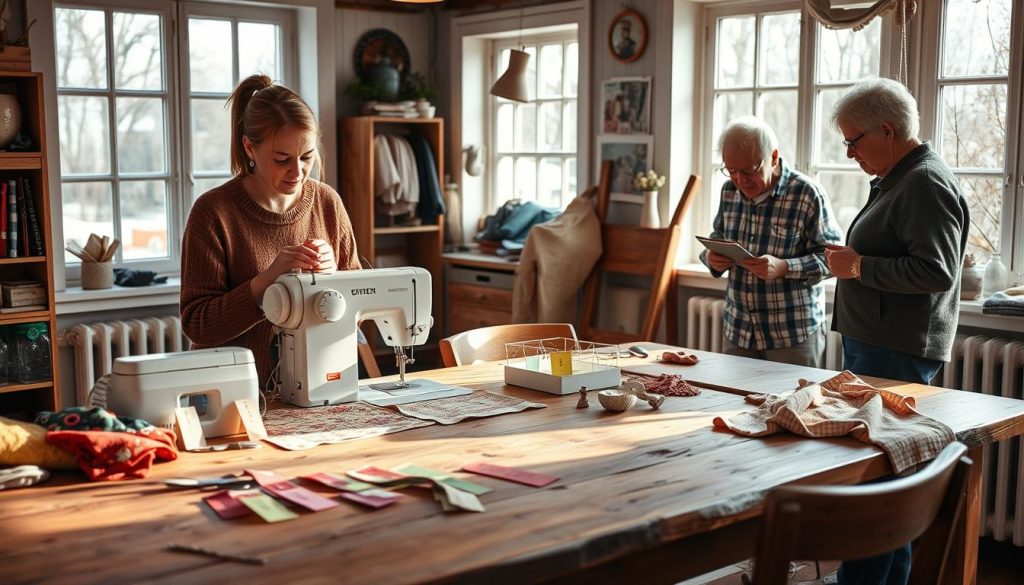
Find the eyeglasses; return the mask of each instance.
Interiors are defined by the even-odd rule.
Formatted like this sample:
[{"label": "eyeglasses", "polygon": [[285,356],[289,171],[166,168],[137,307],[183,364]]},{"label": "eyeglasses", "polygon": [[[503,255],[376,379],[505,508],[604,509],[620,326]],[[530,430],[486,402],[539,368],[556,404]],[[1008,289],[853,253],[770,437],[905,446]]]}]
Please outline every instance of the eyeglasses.
[{"label": "eyeglasses", "polygon": [[856,150],[856,143],[862,139],[866,134],[866,130],[857,137],[851,140],[843,140],[844,146],[848,149]]},{"label": "eyeglasses", "polygon": [[763,160],[757,165],[749,169],[731,169],[723,165],[719,170],[722,175],[730,178],[736,175],[741,175],[747,178],[752,178],[756,177],[763,167],[764,162]]}]

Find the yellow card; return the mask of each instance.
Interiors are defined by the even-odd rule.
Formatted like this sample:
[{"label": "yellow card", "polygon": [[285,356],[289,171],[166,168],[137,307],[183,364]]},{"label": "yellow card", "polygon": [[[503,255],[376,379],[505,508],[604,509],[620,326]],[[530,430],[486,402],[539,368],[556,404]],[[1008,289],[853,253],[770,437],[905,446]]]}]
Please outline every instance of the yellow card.
[{"label": "yellow card", "polygon": [[267,438],[267,433],[257,406],[251,399],[246,398],[234,401],[239,417],[249,440],[259,440]]},{"label": "yellow card", "polygon": [[174,409],[175,421],[175,429],[177,433],[179,446],[184,450],[189,451],[207,446],[201,422],[194,406],[178,407]]},{"label": "yellow card", "polygon": [[571,351],[562,351],[558,352],[553,352],[549,354],[551,362],[551,371],[552,375],[561,376],[572,374],[572,368]]}]

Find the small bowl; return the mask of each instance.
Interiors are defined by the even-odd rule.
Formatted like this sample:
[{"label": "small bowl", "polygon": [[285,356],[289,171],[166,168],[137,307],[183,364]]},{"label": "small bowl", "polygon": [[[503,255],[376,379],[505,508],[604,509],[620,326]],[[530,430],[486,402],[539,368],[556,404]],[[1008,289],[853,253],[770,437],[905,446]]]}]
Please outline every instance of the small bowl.
[{"label": "small bowl", "polygon": [[634,394],[618,390],[611,389],[598,391],[598,398],[600,403],[606,410],[620,412],[625,411],[632,407],[636,404],[637,398]]}]

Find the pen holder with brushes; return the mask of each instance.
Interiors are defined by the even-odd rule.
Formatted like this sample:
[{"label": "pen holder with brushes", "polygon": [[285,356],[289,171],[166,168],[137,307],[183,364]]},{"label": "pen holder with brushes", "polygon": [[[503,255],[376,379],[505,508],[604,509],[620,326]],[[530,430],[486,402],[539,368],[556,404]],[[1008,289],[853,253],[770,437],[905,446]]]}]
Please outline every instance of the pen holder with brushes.
[{"label": "pen holder with brushes", "polygon": [[111,260],[104,262],[83,262],[81,268],[81,285],[83,289],[105,289],[112,288],[114,283],[114,276]]},{"label": "pen holder with brushes", "polygon": [[82,260],[81,269],[81,285],[83,289],[103,289],[112,288],[114,283],[114,277],[112,265],[112,259],[119,245],[119,241],[105,236],[101,237],[91,233],[84,248],[73,241],[68,243],[65,249]]}]

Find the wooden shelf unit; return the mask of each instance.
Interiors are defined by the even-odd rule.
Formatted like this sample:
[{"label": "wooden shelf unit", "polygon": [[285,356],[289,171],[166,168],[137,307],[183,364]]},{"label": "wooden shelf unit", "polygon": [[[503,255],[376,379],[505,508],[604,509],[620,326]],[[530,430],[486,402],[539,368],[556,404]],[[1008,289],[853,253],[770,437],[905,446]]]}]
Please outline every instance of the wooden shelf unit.
[{"label": "wooden shelf unit", "polygon": [[[424,137],[433,151],[439,180],[439,186],[443,188],[444,166],[444,121],[440,118],[399,118],[375,116],[344,117],[340,123],[340,193],[353,225],[359,254],[374,267],[378,267],[378,252],[387,252],[389,256],[397,250],[404,259],[404,264],[426,268],[432,274],[432,300],[434,325],[431,335],[432,340],[439,338],[443,323],[442,280],[442,255],[444,242],[444,215],[439,215],[436,224],[405,227],[375,225],[374,139],[379,133],[407,135],[416,133]],[[389,238],[385,243],[380,238]]]},{"label": "wooden shelf unit", "polygon": [[57,410],[61,407],[58,371],[56,321],[54,306],[53,247],[50,229],[50,202],[48,186],[46,133],[45,129],[42,73],[34,72],[0,71],[0,91],[16,94],[22,111],[22,131],[31,137],[34,150],[26,152],[0,152],[0,180],[24,177],[30,182],[39,225],[43,236],[45,255],[14,258],[0,258],[0,281],[17,280],[33,280],[43,283],[46,289],[46,309],[19,313],[0,313],[0,333],[9,344],[12,357],[14,352],[13,338],[8,333],[8,327],[21,323],[43,322],[47,325],[50,344],[51,379],[28,383],[11,382],[0,386],[0,415],[30,420],[38,410]]}]

